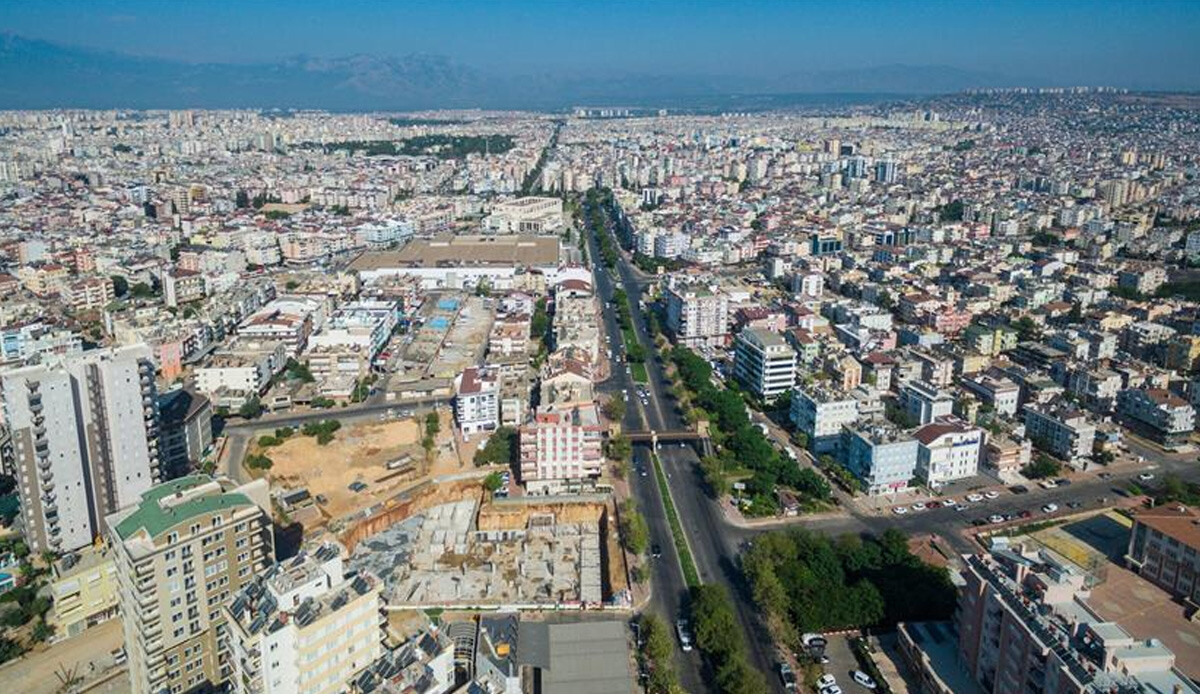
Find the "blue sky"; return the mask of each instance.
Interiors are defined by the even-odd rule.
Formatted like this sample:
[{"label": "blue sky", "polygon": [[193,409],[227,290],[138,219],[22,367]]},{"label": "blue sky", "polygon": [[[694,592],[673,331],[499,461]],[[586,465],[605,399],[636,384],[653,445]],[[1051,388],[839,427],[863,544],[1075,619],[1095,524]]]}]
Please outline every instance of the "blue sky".
[{"label": "blue sky", "polygon": [[247,62],[298,54],[333,56],[360,53],[402,55],[415,52],[445,55],[471,66],[494,70],[596,73],[633,72],[664,74],[778,75],[796,71],[850,69],[890,64],[943,65],[1070,84],[1113,84],[1138,87],[1200,89],[1200,0],[1102,0],[866,2],[857,0],[592,2],[587,0],[368,2],[246,0],[242,2],[152,0],[119,2],[7,1],[0,12],[0,29],[44,40],[192,61]]}]

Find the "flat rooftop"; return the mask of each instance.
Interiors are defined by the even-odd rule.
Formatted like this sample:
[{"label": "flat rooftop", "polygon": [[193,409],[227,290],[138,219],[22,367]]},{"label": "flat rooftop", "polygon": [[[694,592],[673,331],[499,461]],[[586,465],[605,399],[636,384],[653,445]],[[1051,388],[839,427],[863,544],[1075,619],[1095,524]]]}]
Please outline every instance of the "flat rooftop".
[{"label": "flat rooftop", "polygon": [[414,239],[397,251],[367,251],[351,262],[349,269],[357,271],[371,271],[408,268],[469,266],[556,266],[559,261],[559,238],[555,236],[522,236],[443,235],[432,239]]}]

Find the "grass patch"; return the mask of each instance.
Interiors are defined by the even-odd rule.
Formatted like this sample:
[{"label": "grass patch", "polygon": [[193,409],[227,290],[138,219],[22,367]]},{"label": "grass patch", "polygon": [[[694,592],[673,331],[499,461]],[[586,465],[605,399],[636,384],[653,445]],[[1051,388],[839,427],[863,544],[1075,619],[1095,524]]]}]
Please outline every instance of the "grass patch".
[{"label": "grass patch", "polygon": [[695,588],[701,585],[699,575],[685,537],[682,527],[667,486],[667,479],[657,456],[652,454],[652,459],[661,497],[663,502],[674,542],[680,561],[686,585],[690,588]]},{"label": "grass patch", "polygon": [[635,382],[643,384],[647,384],[649,381],[648,373],[645,364],[641,363],[631,363],[630,366],[632,376]]}]

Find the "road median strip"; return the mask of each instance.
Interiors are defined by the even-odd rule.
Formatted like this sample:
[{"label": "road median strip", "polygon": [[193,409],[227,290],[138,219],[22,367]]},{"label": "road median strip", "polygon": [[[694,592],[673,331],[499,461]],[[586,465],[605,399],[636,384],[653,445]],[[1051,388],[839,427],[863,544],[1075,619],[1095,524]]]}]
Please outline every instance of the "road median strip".
[{"label": "road median strip", "polygon": [[667,482],[666,477],[657,454],[652,452],[651,456],[659,488],[659,492],[662,499],[686,585],[690,588],[698,587],[701,583],[691,550],[677,513]]}]

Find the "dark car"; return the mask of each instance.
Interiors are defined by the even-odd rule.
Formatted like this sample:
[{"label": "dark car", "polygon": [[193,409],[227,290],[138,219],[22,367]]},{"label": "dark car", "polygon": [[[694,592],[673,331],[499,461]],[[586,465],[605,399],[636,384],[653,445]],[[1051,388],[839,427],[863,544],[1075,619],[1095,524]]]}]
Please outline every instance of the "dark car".
[{"label": "dark car", "polygon": [[976,518],[971,521],[971,525],[978,527],[983,526],[988,524],[988,520],[981,518]]},{"label": "dark car", "polygon": [[655,558],[660,558],[662,555],[662,551],[661,546],[657,544],[653,544],[651,547],[651,556]]},{"label": "dark car", "polygon": [[1031,517],[1032,515],[1031,511],[1027,510],[1023,510],[1017,515],[1022,519],[1026,519]]},{"label": "dark car", "polygon": [[1078,501],[1069,501],[1066,505],[1072,509],[1076,509],[1081,508],[1083,504]]},{"label": "dark car", "polygon": [[1056,484],[1061,487],[1062,486],[1068,486],[1072,483],[1069,479],[1065,478],[1060,478],[1056,480]]},{"label": "dark car", "polygon": [[1014,494],[1026,494],[1029,490],[1026,486],[1022,485],[1015,485],[1008,488]]}]

